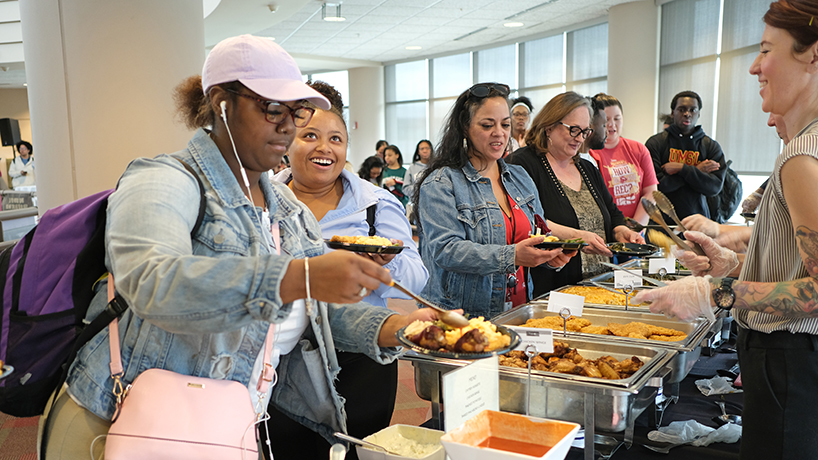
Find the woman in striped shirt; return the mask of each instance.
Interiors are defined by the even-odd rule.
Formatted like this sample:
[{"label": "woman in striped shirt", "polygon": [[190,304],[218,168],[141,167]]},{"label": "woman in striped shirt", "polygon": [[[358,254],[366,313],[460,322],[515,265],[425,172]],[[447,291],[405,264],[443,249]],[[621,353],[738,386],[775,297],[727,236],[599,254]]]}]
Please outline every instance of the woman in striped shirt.
[{"label": "woman in striped shirt", "polygon": [[791,141],[777,159],[769,185],[765,191],[739,279],[721,278],[738,265],[735,253],[719,246],[710,238],[697,232],[686,232],[686,237],[701,244],[708,257],[685,253],[680,257],[697,275],[635,297],[634,302],[653,301],[651,310],[686,319],[711,312],[714,305],[727,310],[732,307],[739,327],[739,358],[745,395],[743,435],[740,458],[789,459],[818,457],[818,433],[814,428],[818,421],[818,309],[818,199],[818,97],[818,3],[813,0],[782,0],[772,3],[764,18],[766,27],[762,37],[760,52],[749,71],[758,78],[763,111],[782,115]]}]

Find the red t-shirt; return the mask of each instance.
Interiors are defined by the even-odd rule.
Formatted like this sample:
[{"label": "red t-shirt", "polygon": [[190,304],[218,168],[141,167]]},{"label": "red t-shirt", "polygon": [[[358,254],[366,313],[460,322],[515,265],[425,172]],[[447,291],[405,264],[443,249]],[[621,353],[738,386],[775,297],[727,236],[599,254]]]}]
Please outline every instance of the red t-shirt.
[{"label": "red t-shirt", "polygon": [[619,143],[613,149],[590,150],[591,156],[595,159],[616,205],[626,217],[633,217],[640,201],[644,188],[658,183],[650,154],[644,144],[630,139],[620,138]]},{"label": "red t-shirt", "polygon": [[[511,207],[511,218],[504,213],[507,244],[514,244],[528,238],[531,231],[531,227],[527,217],[512,198],[508,195],[508,200]],[[523,268],[521,265],[514,274],[518,282],[515,287],[507,287],[506,302],[511,302],[513,307],[520,305],[526,302],[526,283]]]}]

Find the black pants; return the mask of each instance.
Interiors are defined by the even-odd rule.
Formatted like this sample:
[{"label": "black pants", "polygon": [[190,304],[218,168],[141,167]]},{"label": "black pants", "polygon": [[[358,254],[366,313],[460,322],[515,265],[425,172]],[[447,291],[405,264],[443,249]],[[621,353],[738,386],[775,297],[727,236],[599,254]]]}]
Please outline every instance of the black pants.
[{"label": "black pants", "polygon": [[[397,361],[387,365],[380,365],[363,354],[336,351],[341,369],[336,386],[339,394],[346,399],[347,425],[349,434],[360,439],[389,426],[394,409],[398,379],[398,365]],[[322,436],[287,417],[270,405],[268,409],[271,417],[267,422],[269,428],[273,454],[276,460],[324,460],[328,458],[330,445]],[[351,460],[358,459],[353,445],[345,458]],[[263,446],[266,436],[264,426],[259,429]],[[265,458],[269,459],[265,448]]]},{"label": "black pants", "polygon": [[744,393],[743,426],[740,453],[741,460],[756,459],[774,460],[779,459],[818,459],[818,378],[818,336],[806,334],[794,334],[784,331],[767,334],[739,328],[738,353]]}]

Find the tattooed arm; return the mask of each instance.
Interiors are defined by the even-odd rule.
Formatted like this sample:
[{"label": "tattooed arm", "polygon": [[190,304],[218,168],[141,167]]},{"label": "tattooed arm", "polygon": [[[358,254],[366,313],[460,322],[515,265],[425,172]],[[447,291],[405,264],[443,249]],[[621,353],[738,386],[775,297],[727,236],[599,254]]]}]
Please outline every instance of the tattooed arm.
[{"label": "tattooed arm", "polygon": [[[733,282],[733,288],[737,296],[734,308],[738,308],[794,318],[818,317],[818,202],[815,198],[818,194],[818,160],[808,156],[797,156],[787,161],[781,169],[781,178],[784,195],[792,222],[801,257],[810,276],[805,278],[779,283],[745,282]],[[721,279],[712,279],[711,284],[714,289],[720,285]]]}]

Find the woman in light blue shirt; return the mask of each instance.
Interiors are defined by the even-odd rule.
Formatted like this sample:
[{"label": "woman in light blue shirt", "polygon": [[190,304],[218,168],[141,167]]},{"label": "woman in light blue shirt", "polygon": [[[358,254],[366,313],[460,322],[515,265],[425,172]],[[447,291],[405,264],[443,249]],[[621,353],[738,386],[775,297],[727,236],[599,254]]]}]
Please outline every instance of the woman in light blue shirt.
[{"label": "woman in light blue shirt", "polygon": [[[428,273],[412,240],[411,229],[400,202],[387,190],[376,186],[344,169],[348,144],[347,129],[341,112],[343,105],[340,94],[331,86],[323,82],[314,82],[308,84],[330,100],[333,106],[328,110],[316,109],[315,114],[307,125],[297,129],[295,139],[289,151],[291,168],[278,174],[274,179],[286,183],[300,201],[308,206],[318,220],[324,238],[330,238],[334,235],[349,236],[368,236],[373,229],[376,235],[392,239],[405,248],[398,254],[361,254],[388,269],[392,278],[405,284],[409,289],[419,292],[426,284]],[[397,387],[397,362],[385,365],[372,360],[364,354],[339,349],[337,353],[341,371],[338,376],[337,390],[346,401],[349,434],[362,438],[389,426],[395,403]],[[305,440],[315,435],[293,425],[291,421],[271,410],[271,424],[280,428],[271,437],[274,441],[273,453],[278,458],[296,458]],[[386,307],[388,298],[409,298],[393,288],[383,285],[364,298],[364,302]],[[288,438],[300,438],[300,443],[288,445],[284,441]]]}]

